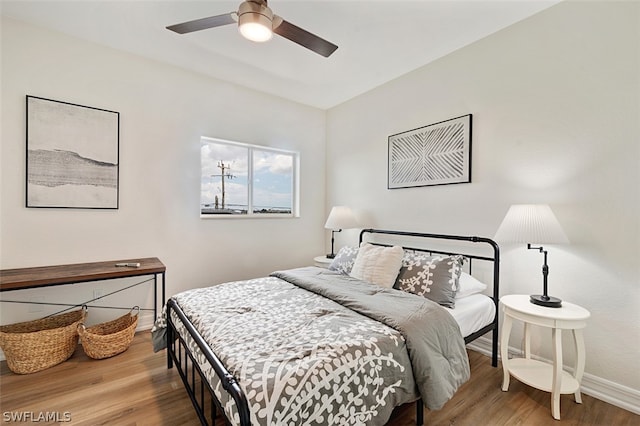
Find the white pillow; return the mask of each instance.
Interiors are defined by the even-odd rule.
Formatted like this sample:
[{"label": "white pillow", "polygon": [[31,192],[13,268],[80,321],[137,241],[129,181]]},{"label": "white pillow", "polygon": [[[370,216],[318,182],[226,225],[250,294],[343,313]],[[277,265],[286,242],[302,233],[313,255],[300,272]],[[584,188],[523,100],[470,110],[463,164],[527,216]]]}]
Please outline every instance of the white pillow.
[{"label": "white pillow", "polygon": [[350,275],[355,278],[385,287],[389,288],[393,287],[401,266],[404,252],[403,248],[400,246],[387,247],[375,246],[369,243],[363,243],[359,250]]},{"label": "white pillow", "polygon": [[464,272],[462,272],[459,279],[459,284],[457,292],[455,298],[457,299],[468,296],[474,294],[483,292],[487,287],[487,285],[481,282],[469,274]]}]

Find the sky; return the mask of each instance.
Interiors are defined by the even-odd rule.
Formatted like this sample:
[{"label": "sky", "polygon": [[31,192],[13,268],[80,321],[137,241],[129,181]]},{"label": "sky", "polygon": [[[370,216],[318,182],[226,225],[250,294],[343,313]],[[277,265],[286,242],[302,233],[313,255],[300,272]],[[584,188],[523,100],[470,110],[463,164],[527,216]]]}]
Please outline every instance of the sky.
[{"label": "sky", "polygon": [[[240,205],[247,205],[248,199],[247,181],[249,160],[247,147],[220,143],[215,140],[203,140],[201,151],[202,177],[201,198],[201,204],[213,204],[216,194],[222,204],[221,169],[218,165],[225,164],[225,189],[227,206]],[[263,150],[253,147],[253,201],[254,207],[292,207],[293,177],[293,155],[285,153]]]}]

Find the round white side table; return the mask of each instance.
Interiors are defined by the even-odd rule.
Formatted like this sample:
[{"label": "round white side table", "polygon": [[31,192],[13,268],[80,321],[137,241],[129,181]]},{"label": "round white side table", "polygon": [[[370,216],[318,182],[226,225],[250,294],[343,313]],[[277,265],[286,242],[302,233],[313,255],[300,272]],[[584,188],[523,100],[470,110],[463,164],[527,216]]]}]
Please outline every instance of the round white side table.
[{"label": "round white side table", "polygon": [[314,257],[314,265],[318,267],[327,268],[328,268],[331,263],[332,263],[333,259],[325,257],[327,256],[325,255],[321,255],[323,256],[318,256]]},{"label": "round white side table", "polygon": [[[584,372],[585,360],[585,349],[582,331],[586,326],[586,321],[590,316],[589,311],[577,305],[563,301],[561,308],[552,308],[536,305],[530,302],[528,295],[507,295],[500,298],[500,303],[504,317],[500,343],[500,351],[503,369],[503,378],[502,391],[508,391],[510,375],[528,385],[547,392],[551,392],[551,409],[552,415],[555,419],[560,420],[560,395],[574,393],[576,402],[581,404],[580,383]],[[531,359],[530,344],[530,325],[552,328],[553,361],[551,364]],[[524,322],[524,358],[518,358],[508,359],[508,347],[512,324],[514,319]],[[563,370],[562,343],[561,334],[562,330],[571,330],[573,334],[576,354],[575,366],[573,375]]]}]

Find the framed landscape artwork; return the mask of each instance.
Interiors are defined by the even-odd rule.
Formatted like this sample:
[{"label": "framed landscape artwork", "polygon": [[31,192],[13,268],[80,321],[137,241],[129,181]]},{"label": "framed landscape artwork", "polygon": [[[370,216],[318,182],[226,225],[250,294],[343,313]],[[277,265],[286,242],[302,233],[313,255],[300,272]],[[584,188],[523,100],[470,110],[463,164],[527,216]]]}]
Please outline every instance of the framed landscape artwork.
[{"label": "framed landscape artwork", "polygon": [[471,144],[472,114],[463,116],[428,125],[423,127],[389,136],[388,141],[388,189],[450,184],[471,182]]},{"label": "framed landscape artwork", "polygon": [[31,96],[26,96],[26,142],[27,146],[26,165],[26,207],[74,208],[93,209],[117,209],[119,204],[119,113],[112,111]]}]

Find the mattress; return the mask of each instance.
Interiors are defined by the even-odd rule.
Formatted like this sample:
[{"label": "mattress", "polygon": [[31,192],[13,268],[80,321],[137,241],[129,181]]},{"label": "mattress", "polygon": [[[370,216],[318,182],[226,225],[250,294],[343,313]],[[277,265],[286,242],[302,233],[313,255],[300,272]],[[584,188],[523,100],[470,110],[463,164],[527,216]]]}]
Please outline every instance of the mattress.
[{"label": "mattress", "polygon": [[495,304],[491,298],[483,294],[474,294],[456,300],[454,309],[444,308],[454,317],[460,328],[462,336],[468,336],[493,322],[496,311]]}]

